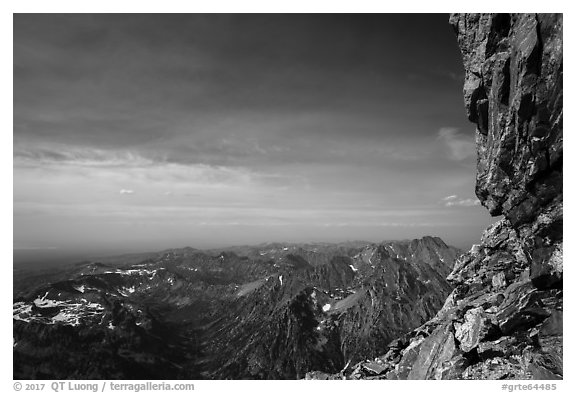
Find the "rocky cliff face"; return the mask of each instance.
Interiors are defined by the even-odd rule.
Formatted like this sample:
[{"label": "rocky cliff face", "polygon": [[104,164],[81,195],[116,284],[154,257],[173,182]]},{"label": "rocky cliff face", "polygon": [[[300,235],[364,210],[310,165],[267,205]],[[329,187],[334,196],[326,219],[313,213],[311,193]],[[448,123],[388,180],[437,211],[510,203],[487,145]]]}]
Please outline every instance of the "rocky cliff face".
[{"label": "rocky cliff face", "polygon": [[563,252],[562,171],[563,138],[562,131],[563,103],[562,14],[454,14],[450,18],[461,49],[466,75],[464,87],[465,106],[469,120],[477,125],[476,138],[478,152],[476,194],[492,215],[504,217],[483,233],[481,242],[460,258],[448,278],[455,287],[439,314],[419,328],[392,342],[387,353],[374,361],[363,362],[331,378],[427,379],[562,379]]},{"label": "rocky cliff face", "polygon": [[[466,76],[464,95],[468,118],[477,124],[476,136],[478,155],[476,194],[492,215],[504,215],[502,220],[485,231],[480,245],[461,257],[449,278],[457,287],[443,310],[448,315],[464,314],[464,319],[453,323],[454,337],[465,359],[476,362],[463,369],[461,376],[484,378],[526,378],[547,379],[562,377],[563,192],[562,187],[563,126],[563,57],[562,38],[563,22],[561,14],[486,14],[482,15],[453,15],[449,21],[455,29],[462,52]],[[494,301],[481,304],[476,300],[483,297]]]}]

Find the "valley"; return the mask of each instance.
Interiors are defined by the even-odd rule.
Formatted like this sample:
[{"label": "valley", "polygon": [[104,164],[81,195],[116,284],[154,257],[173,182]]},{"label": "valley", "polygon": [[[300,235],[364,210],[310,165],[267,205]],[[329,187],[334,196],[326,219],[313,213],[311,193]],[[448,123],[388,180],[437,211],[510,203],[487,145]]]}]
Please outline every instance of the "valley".
[{"label": "valley", "polygon": [[439,238],[425,237],[417,240],[385,242],[378,244],[360,242],[336,244],[269,244],[203,251],[191,248],[177,249],[143,255],[137,264],[133,255],[104,262],[82,262],[39,277],[20,272],[14,288],[14,379],[152,379],[301,379],[312,370],[334,373],[361,360],[373,357],[384,350],[388,343],[431,318],[441,307],[452,289],[446,279],[461,251],[447,245]]}]

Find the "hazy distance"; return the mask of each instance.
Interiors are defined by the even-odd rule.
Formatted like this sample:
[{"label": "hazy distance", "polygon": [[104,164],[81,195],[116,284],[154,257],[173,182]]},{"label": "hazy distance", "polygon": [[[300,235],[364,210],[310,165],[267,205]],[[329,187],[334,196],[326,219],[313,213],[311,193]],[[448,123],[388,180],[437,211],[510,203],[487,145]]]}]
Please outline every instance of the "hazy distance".
[{"label": "hazy distance", "polygon": [[483,229],[493,220],[474,196],[475,162],[474,127],[465,118],[462,95],[463,72],[460,55],[447,15],[149,15],[16,14],[14,22],[14,255],[86,255],[155,250],[187,246],[205,248],[276,241],[301,242],[361,240],[376,241],[435,236],[464,249],[479,241]]}]

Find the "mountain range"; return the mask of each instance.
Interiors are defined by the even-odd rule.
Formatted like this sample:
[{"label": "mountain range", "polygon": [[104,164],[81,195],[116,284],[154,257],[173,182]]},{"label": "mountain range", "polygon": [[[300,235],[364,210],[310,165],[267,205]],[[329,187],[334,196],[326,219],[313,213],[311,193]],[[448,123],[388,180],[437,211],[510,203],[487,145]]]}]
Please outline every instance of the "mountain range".
[{"label": "mountain range", "polygon": [[449,18],[462,54],[465,76],[463,92],[467,117],[476,127],[477,164],[475,193],[483,206],[499,220],[484,231],[479,242],[464,254],[435,237],[375,244],[362,242],[335,244],[269,244],[205,251],[188,248],[84,262],[64,268],[30,272],[16,266],[14,273],[13,333],[14,336],[14,379],[289,379],[562,379],[563,371],[563,14],[454,14]]},{"label": "mountain range", "polygon": [[98,261],[82,262],[49,274],[18,274],[14,288],[14,379],[33,379],[172,379],[281,379],[302,378],[310,371],[337,372],[349,365],[378,354],[394,339],[425,322],[441,308],[452,288],[446,279],[461,251],[433,236],[415,240],[378,243],[354,242],[338,244],[287,244],[277,243],[204,251],[191,248],[175,249],[141,255],[129,255]]}]

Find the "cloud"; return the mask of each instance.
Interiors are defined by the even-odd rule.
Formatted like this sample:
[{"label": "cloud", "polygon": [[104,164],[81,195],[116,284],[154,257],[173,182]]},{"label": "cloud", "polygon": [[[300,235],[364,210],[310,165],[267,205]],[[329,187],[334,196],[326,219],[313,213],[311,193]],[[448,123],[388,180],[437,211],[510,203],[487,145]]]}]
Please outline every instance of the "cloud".
[{"label": "cloud", "polygon": [[240,166],[226,165],[213,165],[193,162],[187,163],[172,160],[158,154],[118,149],[111,149],[105,150],[88,147],[46,143],[39,146],[14,146],[14,169],[39,170],[56,174],[67,174],[81,177],[94,178],[100,181],[117,181],[125,188],[125,183],[144,182],[164,183],[169,186],[176,184],[195,185],[205,187],[246,187],[258,184],[276,185],[289,184],[304,181],[300,178],[279,173],[259,171]]},{"label": "cloud", "polygon": [[478,199],[468,198],[460,198],[459,199],[457,195],[452,195],[442,198],[443,203],[444,202],[445,207],[464,207],[477,206],[481,204],[481,203]]},{"label": "cloud", "polygon": [[121,194],[134,194],[135,191],[134,190],[126,189],[122,189],[118,192]]},{"label": "cloud", "polygon": [[[187,242],[197,238],[217,242],[262,241],[272,236],[281,239],[330,236],[338,231],[305,230],[317,223],[357,225],[350,232],[359,237],[413,237],[419,233],[414,228],[404,231],[404,226],[449,221],[454,228],[460,222],[482,228],[485,224],[460,215],[486,213],[474,208],[445,208],[440,199],[447,192],[464,194],[473,187],[472,159],[456,162],[463,154],[457,141],[466,140],[466,120],[461,113],[461,92],[452,81],[462,72],[460,54],[443,15],[430,16],[274,16],[222,16],[188,15],[145,16],[20,14],[14,18],[13,202],[15,239],[22,244],[73,245],[74,241],[90,244],[106,238],[115,243],[132,237],[150,248],[149,240],[172,245],[178,235]],[[196,220],[213,226],[240,223],[263,226],[261,233],[241,228],[236,232],[187,231]],[[423,38],[413,35],[400,43],[392,34],[406,24],[426,25]],[[398,54],[424,44],[424,50],[412,50],[390,62],[382,46]],[[425,74],[415,83],[398,77],[398,69],[407,74]],[[299,227],[282,232],[267,230],[265,226],[290,224]],[[426,64],[429,49],[440,55]],[[439,137],[438,132],[444,124],[454,126]]]},{"label": "cloud", "polygon": [[449,70],[446,70],[442,68],[438,68],[438,69],[431,71],[431,73],[440,77],[449,79],[450,80],[461,83],[464,82],[465,77],[465,73],[463,72],[457,72]]},{"label": "cloud", "polygon": [[478,199],[474,199],[468,198],[469,199],[465,199],[454,201],[450,201],[445,204],[449,207],[454,206],[463,206],[467,207],[472,206],[477,206],[481,204],[481,203]]},{"label": "cloud", "polygon": [[15,144],[13,154],[15,165],[39,165],[43,166],[60,165],[71,165],[79,167],[124,167],[147,166],[155,164],[154,160],[133,152],[125,150],[107,150],[89,147],[79,146],[73,146],[54,143],[43,143],[37,144],[27,143],[26,145],[20,144]]},{"label": "cloud", "polygon": [[461,134],[458,128],[444,127],[438,131],[438,139],[445,144],[449,151],[450,159],[458,161],[461,161],[475,156],[476,148],[473,137]]}]

